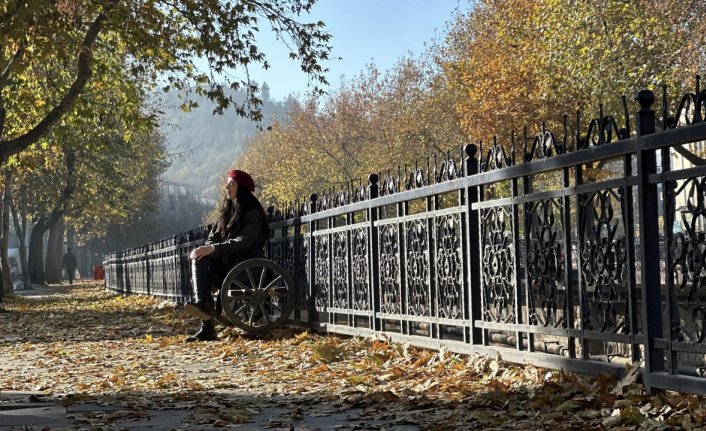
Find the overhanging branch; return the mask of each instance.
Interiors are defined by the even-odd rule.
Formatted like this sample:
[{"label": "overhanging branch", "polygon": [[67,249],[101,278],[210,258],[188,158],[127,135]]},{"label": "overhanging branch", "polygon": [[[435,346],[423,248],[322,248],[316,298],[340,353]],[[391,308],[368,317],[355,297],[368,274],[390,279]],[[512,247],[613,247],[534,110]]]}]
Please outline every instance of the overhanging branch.
[{"label": "overhanging branch", "polygon": [[101,31],[109,10],[113,6],[111,1],[90,25],[81,44],[77,62],[78,66],[76,77],[70,88],[55,107],[34,127],[24,134],[13,139],[4,141],[0,140],[0,160],[5,160],[11,155],[18,153],[45,136],[64,114],[70,111],[89,79],[92,73],[93,46]]}]

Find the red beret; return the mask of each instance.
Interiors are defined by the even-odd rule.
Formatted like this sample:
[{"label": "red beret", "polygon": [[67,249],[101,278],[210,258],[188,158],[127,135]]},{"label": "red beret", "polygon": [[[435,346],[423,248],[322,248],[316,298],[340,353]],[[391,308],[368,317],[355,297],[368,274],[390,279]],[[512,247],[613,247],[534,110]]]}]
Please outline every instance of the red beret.
[{"label": "red beret", "polygon": [[255,191],[255,185],[254,181],[250,175],[243,171],[239,170],[230,170],[227,174],[227,178],[233,178],[237,182],[239,186],[243,187],[253,192]]}]

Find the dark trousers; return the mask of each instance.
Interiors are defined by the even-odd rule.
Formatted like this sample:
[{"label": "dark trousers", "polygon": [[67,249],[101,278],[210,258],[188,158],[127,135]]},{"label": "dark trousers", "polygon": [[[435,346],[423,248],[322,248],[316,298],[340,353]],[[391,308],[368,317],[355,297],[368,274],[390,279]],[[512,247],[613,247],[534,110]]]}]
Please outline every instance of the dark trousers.
[{"label": "dark trousers", "polygon": [[69,282],[72,283],[73,283],[75,277],[76,269],[75,267],[66,267],[67,277]]},{"label": "dark trousers", "polygon": [[[205,256],[198,260],[192,260],[192,284],[194,292],[196,296],[196,302],[201,302],[212,297],[212,289],[215,288],[219,290],[227,274],[228,270],[218,259],[214,259],[210,256]],[[220,296],[217,296],[216,309],[220,311]]]}]

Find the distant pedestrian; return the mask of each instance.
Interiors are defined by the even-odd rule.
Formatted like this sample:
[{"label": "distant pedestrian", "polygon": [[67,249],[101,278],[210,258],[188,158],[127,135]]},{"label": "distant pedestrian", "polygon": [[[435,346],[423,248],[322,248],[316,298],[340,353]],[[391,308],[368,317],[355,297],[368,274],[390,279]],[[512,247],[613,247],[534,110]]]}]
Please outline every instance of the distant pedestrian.
[{"label": "distant pedestrian", "polygon": [[94,280],[104,280],[105,276],[105,273],[104,268],[101,264],[100,266],[94,266],[93,271]]},{"label": "distant pedestrian", "polygon": [[76,256],[72,253],[72,249],[68,248],[67,252],[63,257],[62,263],[66,271],[69,283],[73,283],[75,277],[77,266],[77,260]]}]

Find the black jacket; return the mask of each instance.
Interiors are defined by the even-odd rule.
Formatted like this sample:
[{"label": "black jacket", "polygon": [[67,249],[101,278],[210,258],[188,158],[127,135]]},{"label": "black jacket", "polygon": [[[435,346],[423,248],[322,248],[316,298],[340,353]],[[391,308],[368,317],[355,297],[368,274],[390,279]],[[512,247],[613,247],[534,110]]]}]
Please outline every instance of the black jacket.
[{"label": "black jacket", "polygon": [[63,266],[68,269],[75,269],[77,266],[77,259],[75,255],[71,252],[67,252],[63,257],[62,262]]},{"label": "black jacket", "polygon": [[227,268],[231,268],[244,261],[253,258],[264,257],[264,247],[268,238],[265,228],[268,222],[265,215],[258,208],[253,208],[241,216],[228,234],[227,238],[222,241],[218,241],[220,236],[215,225],[209,234],[206,244],[214,246],[213,258],[221,261]]}]

